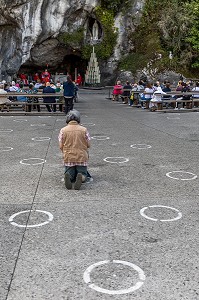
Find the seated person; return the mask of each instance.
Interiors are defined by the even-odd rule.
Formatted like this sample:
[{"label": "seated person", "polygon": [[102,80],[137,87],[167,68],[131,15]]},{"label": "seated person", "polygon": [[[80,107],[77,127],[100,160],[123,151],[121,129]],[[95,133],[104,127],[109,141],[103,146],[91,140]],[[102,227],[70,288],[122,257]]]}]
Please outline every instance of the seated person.
[{"label": "seated person", "polygon": [[[33,84],[29,84],[29,87],[27,91],[28,94],[35,94],[37,93],[37,89],[35,89]],[[38,97],[34,97],[34,96],[32,97],[28,97],[27,102],[30,103],[39,103]],[[40,112],[40,105],[34,105],[33,104],[33,109],[37,108],[37,111]],[[28,105],[27,109],[29,113],[30,111],[31,113],[32,105]]]},{"label": "seated person", "polygon": [[[21,83],[20,82],[19,87],[17,91],[17,93],[26,93],[26,90],[24,89],[24,85],[25,84]],[[27,97],[25,96],[17,96],[17,101],[24,102],[28,101],[27,100]]]},{"label": "seated person", "polygon": [[[193,101],[195,100],[193,99],[197,100],[195,99],[199,99],[199,82],[196,82],[196,86],[191,90],[194,91],[198,92],[198,94],[194,94],[192,95]],[[199,106],[198,105],[198,102],[194,102],[194,106],[195,107]]]},{"label": "seated person", "polygon": [[113,87],[113,99],[111,100],[115,101],[119,101],[119,95],[123,94],[122,93],[122,88],[123,88],[121,84],[121,81],[117,81],[116,85]]},{"label": "seated person", "polygon": [[137,107],[139,100],[139,92],[144,88],[137,83],[134,83],[132,87],[130,98],[130,101],[129,106],[136,105]]},{"label": "seated person", "polygon": [[123,104],[128,104],[128,100],[130,99],[132,87],[129,82],[130,81],[126,81],[126,83],[123,87],[123,91],[121,96],[123,100]]},{"label": "seated person", "polygon": [[162,102],[162,95],[163,95],[167,94],[161,90],[163,89],[159,86],[158,85],[157,90],[155,90],[153,94],[149,104],[149,108],[152,110],[154,110],[158,108],[157,106],[157,102],[158,103]]},{"label": "seated person", "polygon": [[[162,88],[162,91],[166,93],[171,92],[170,84],[171,83],[167,82],[166,81],[165,86],[166,87]],[[165,100],[170,100],[171,96],[171,95],[166,94],[168,95],[163,95],[162,99],[163,98]],[[169,104],[167,103],[166,104],[166,108],[168,108]],[[172,103],[169,105],[173,106],[173,103]]]},{"label": "seated person", "polygon": [[[151,83],[148,83],[145,88],[144,91],[144,92],[143,96],[141,94],[141,107],[144,109],[144,108],[148,108],[149,107],[149,103],[151,99],[154,92],[153,88]],[[144,107],[144,102],[142,100],[145,100],[145,105]],[[144,95],[144,98],[142,98],[143,97]]]},{"label": "seated person", "polygon": [[2,95],[6,95],[1,97],[0,98],[0,109],[3,113],[4,108],[8,109],[6,110],[9,111],[9,106],[4,105],[7,103],[5,102],[9,102],[8,98],[6,97],[7,91],[4,90],[4,85],[2,84],[0,84],[0,94]]},{"label": "seated person", "polygon": [[[52,112],[52,108],[54,113],[55,111],[56,113],[56,97],[50,96],[48,97],[43,97],[43,102],[46,103],[46,107],[48,111],[48,112]],[[46,86],[43,90],[43,94],[53,94],[51,93],[55,94],[55,89],[50,86],[50,82],[46,82]],[[51,103],[55,103],[51,105],[50,105]]]},{"label": "seated person", "polygon": [[[178,109],[179,102],[180,103],[182,102],[179,100],[182,100],[183,104],[183,107],[182,108],[183,110],[186,104],[187,103],[183,102],[183,100],[189,100],[191,99],[191,95],[188,95],[184,94],[182,95],[176,95],[174,96],[177,101],[176,102],[176,107],[174,108]],[[180,91],[183,93],[189,92],[190,90],[189,86],[185,83],[184,82]],[[177,92],[177,89],[176,90]]]}]

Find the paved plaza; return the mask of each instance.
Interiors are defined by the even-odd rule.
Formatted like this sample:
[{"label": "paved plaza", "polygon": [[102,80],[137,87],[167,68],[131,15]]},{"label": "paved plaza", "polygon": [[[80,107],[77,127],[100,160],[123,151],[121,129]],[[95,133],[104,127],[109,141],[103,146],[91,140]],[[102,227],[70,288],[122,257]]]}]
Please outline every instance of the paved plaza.
[{"label": "paved plaza", "polygon": [[88,128],[91,138],[90,160],[88,169],[92,176],[91,181],[83,184],[81,190],[66,190],[64,184],[62,158],[58,145],[58,133],[65,124],[65,115],[22,116],[5,114],[0,117],[0,149],[1,155],[0,184],[1,188],[0,207],[0,233],[1,237],[0,254],[0,300],[165,300],[199,300],[199,294],[199,183],[198,151],[199,143],[199,113],[195,112],[184,113],[180,110],[175,113],[167,113],[151,112],[108,100],[108,92],[101,90],[79,90],[79,102],[74,104],[81,114],[81,123]]}]

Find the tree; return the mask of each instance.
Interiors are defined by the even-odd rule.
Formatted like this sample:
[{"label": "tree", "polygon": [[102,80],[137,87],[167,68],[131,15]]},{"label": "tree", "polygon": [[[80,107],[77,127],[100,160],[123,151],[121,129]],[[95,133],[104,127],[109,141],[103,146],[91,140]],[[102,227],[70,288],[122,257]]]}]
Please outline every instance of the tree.
[{"label": "tree", "polygon": [[186,3],[185,6],[185,11],[186,9],[189,13],[189,16],[191,24],[190,28],[188,32],[188,37],[187,35],[186,41],[190,43],[191,47],[192,47],[193,55],[192,67],[197,68],[199,67],[199,4],[198,0],[194,0],[189,3]]}]

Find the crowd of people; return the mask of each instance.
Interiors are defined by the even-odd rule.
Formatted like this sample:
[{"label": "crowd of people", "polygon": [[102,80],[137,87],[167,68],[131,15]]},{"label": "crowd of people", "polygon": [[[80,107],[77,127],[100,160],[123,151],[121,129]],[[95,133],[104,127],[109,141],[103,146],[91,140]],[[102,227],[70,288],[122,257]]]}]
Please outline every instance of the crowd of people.
[{"label": "crowd of people", "polygon": [[[29,83],[26,78],[22,76],[21,80],[13,81],[9,83],[3,80],[0,84],[0,94],[4,94],[4,97],[0,96],[0,110],[2,111],[6,110],[9,111],[9,105],[5,105],[5,103],[14,102],[25,102],[34,104],[32,105],[28,105],[27,108],[29,113],[32,109],[36,109],[39,113],[41,110],[39,103],[39,97],[35,96],[38,92],[42,93],[41,98],[43,98],[43,103],[45,103],[48,112],[56,112],[56,103],[59,103],[59,111],[63,112],[63,107],[66,115],[69,110],[73,109],[73,103],[75,98],[77,97],[78,85],[81,85],[80,80],[77,76],[78,83],[73,82],[71,76],[69,75],[66,76],[66,80],[62,85],[58,80],[55,84],[51,79],[47,72],[44,72],[45,80],[41,82],[41,79],[35,75],[35,81]],[[7,97],[6,94],[11,93],[15,94],[15,95]],[[64,95],[62,96],[57,96],[55,95],[59,93]],[[34,94],[31,98],[30,94]],[[52,96],[53,93],[55,96]]]},{"label": "crowd of people", "polygon": [[[40,84],[40,83],[53,82],[54,80],[54,76],[47,70],[49,69],[46,69],[42,72],[37,72],[31,75],[26,75],[26,74],[22,72],[23,73],[18,74],[18,79],[17,77],[16,82],[21,82],[26,86],[30,84],[32,82]],[[80,86],[83,85],[83,78],[79,72],[76,77],[75,79],[74,77],[74,82],[78,85]],[[66,75],[66,76],[70,76],[72,80],[73,79],[71,73],[70,75],[68,71]]]},{"label": "crowd of people", "polygon": [[[199,82],[195,82],[195,87],[192,81],[187,81],[179,80],[177,86],[171,86],[170,81],[165,81],[162,83],[159,81],[153,82],[155,83],[140,81],[131,84],[128,80],[123,85],[119,79],[113,87],[112,96],[112,101],[119,101],[119,98],[122,98],[123,104],[127,104],[130,106],[140,106],[144,109],[149,108],[152,110],[157,110],[157,103],[161,103],[163,99],[165,100],[174,99],[178,99],[178,103],[182,101],[182,108],[186,107],[185,106],[185,102],[183,102],[192,98],[199,99],[199,94],[185,94],[188,92],[194,91],[199,92]],[[172,95],[166,94],[173,91],[183,92],[183,95],[176,94]],[[167,109],[169,106],[175,107],[176,103],[171,103],[169,104],[165,101]],[[193,104],[197,107],[197,102]]]},{"label": "crowd of people", "polygon": [[[29,105],[28,108],[29,113],[33,109],[37,109],[38,113],[42,110],[39,104],[39,97],[32,96],[32,97],[24,95],[24,94],[36,94],[42,91],[43,97],[43,103],[45,103],[48,112],[56,112],[57,108],[56,103],[59,103],[59,111],[63,111],[67,114],[68,111],[73,108],[74,99],[77,95],[78,87],[82,85],[82,78],[79,73],[75,81],[72,81],[71,74],[66,75],[66,80],[63,84],[58,81],[55,84],[52,80],[51,75],[46,68],[41,74],[35,73],[33,76],[34,81],[30,82],[27,79],[25,74],[21,73],[20,75],[20,79],[9,83],[5,81],[0,82],[0,94],[4,94],[5,97],[0,96],[0,107],[1,111],[10,109],[4,105],[5,102],[12,101],[16,101],[33,103],[35,105]],[[187,81],[179,80],[177,86],[171,86],[170,82],[168,81],[163,82],[157,81],[153,83],[147,82],[141,80],[137,82],[131,83],[127,80],[123,85],[119,79],[113,87],[112,96],[112,101],[119,101],[120,97],[124,104],[128,104],[130,106],[140,106],[144,109],[149,107],[152,111],[157,109],[157,103],[162,101],[162,99],[171,99],[171,97],[178,100],[179,103],[181,99],[183,108],[185,107],[185,100],[189,100],[191,97],[197,99],[199,98],[199,94],[186,94],[184,93],[194,91],[199,92],[199,82],[194,83],[191,81]],[[178,94],[171,96],[166,93],[171,92],[171,91],[184,92],[183,96]],[[5,94],[9,92],[14,92],[15,96],[9,96],[9,101]],[[166,108],[170,106],[175,107],[175,103],[170,103],[166,105]],[[63,97],[56,96],[57,93],[63,93]],[[16,93],[24,93],[16,97]],[[49,98],[47,94],[55,94],[55,96],[49,95]],[[193,102],[196,107],[198,102]]]}]

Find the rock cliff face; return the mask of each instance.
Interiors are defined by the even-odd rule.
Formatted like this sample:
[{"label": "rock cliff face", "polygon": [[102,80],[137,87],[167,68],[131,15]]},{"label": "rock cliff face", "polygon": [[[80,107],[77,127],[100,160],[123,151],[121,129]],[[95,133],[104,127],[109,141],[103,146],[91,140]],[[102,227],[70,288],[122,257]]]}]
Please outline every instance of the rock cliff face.
[{"label": "rock cliff face", "polygon": [[[100,4],[101,0],[0,0],[0,42],[1,46],[0,55],[0,80],[12,78],[19,70],[21,66],[35,69],[39,68],[43,68],[47,65],[55,70],[58,66],[62,65],[64,60],[67,56],[71,58],[75,56],[81,61],[81,49],[76,49],[75,53],[69,48],[60,44],[57,38],[60,33],[67,32],[72,32],[76,30],[80,27],[84,27],[86,32],[89,17],[95,18],[94,12],[94,8]],[[132,0],[132,10],[125,16],[118,15],[115,19],[115,24],[118,28],[119,32],[118,43],[114,55],[112,59],[117,62],[120,57],[123,50],[127,51],[133,46],[128,44],[127,33],[129,30],[133,30],[132,17],[140,14],[144,0]]]}]

